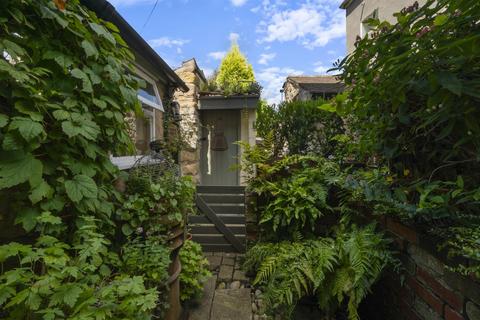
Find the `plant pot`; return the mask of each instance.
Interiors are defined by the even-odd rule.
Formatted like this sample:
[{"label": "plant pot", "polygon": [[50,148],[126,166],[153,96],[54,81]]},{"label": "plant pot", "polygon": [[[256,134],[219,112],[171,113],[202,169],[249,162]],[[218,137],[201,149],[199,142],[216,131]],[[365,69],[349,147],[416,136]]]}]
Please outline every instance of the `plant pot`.
[{"label": "plant pot", "polygon": [[180,300],[180,288],[179,277],[181,270],[181,265],[179,257],[179,252],[184,243],[185,235],[185,229],[181,222],[171,229],[168,235],[168,241],[171,252],[170,256],[171,260],[169,267],[169,276],[168,285],[170,289],[169,292],[169,309],[166,315],[165,320],[179,320],[182,313],[182,310]]}]

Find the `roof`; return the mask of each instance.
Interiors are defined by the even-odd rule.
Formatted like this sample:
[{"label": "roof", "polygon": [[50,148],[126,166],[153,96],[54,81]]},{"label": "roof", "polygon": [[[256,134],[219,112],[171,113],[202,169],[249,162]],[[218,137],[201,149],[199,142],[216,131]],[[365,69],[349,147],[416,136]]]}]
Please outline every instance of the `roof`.
[{"label": "roof", "polygon": [[351,4],[354,0],[344,0],[340,6],[341,9],[347,9]]},{"label": "roof", "polygon": [[149,71],[162,78],[171,86],[180,88],[185,91],[189,91],[186,85],[170,67],[155,51],[116,10],[107,0],[81,0],[81,3],[96,13],[99,18],[110,22],[116,25],[120,31],[121,36],[135,53],[137,57],[140,56],[149,66]]},{"label": "roof", "polygon": [[206,83],[207,81],[206,77],[203,70],[199,68],[195,58],[191,58],[191,59],[183,61],[181,66],[175,69],[175,71],[177,71],[184,68],[188,69],[193,72],[196,72],[199,76],[202,81],[202,82]]},{"label": "roof", "polygon": [[291,76],[287,78],[287,82],[289,81],[294,83],[303,89],[313,93],[333,92],[337,93],[343,91],[344,87],[343,83],[335,76]]}]

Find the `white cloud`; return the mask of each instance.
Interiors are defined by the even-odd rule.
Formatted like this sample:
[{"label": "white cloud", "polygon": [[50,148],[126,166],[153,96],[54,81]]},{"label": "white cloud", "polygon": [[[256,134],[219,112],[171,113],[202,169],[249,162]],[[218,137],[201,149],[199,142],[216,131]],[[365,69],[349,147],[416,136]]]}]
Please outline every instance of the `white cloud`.
[{"label": "white cloud", "polygon": [[258,63],[264,65],[268,65],[270,60],[274,59],[276,57],[276,53],[265,53],[260,55],[260,60],[259,58]]},{"label": "white cloud", "polygon": [[324,65],[323,66],[323,62],[319,61],[319,62],[314,63],[315,68],[314,69],[315,73],[322,75],[324,75],[328,74],[328,70],[332,68]]},{"label": "white cloud", "polygon": [[172,39],[168,37],[160,37],[162,38],[153,39],[148,41],[148,42],[153,48],[166,47],[170,48],[173,47],[180,47],[190,42],[190,40],[178,39]]},{"label": "white cloud", "polygon": [[214,69],[210,68],[204,68],[201,70],[203,70],[205,77],[209,78],[214,72]]},{"label": "white cloud", "polygon": [[211,59],[212,58],[216,60],[220,60],[224,58],[223,57],[227,54],[226,53],[225,51],[215,51],[217,52],[212,52],[208,53],[208,55]]},{"label": "white cloud", "polygon": [[229,40],[234,43],[238,42],[238,41],[240,37],[241,36],[237,33],[233,33],[233,32],[229,34]]},{"label": "white cloud", "polygon": [[256,75],[257,79],[263,87],[262,97],[266,99],[270,104],[279,103],[281,100],[282,95],[280,91],[282,88],[283,84],[286,80],[287,76],[294,75],[300,75],[304,73],[302,71],[289,68],[270,67],[260,70]]},{"label": "white cloud", "polygon": [[243,6],[247,1],[248,0],[230,0],[230,1],[232,4],[233,5],[237,7]]},{"label": "white cloud", "polygon": [[310,49],[324,46],[334,39],[344,37],[346,32],[345,17],[344,11],[339,9],[336,4],[337,0],[308,0],[295,9],[290,9],[280,10],[278,3],[272,5],[269,1],[266,7],[270,6],[274,9],[269,11],[264,11],[265,19],[259,23],[257,30],[264,35],[262,42],[272,42],[276,41],[281,42],[294,41],[298,41],[305,47]]}]

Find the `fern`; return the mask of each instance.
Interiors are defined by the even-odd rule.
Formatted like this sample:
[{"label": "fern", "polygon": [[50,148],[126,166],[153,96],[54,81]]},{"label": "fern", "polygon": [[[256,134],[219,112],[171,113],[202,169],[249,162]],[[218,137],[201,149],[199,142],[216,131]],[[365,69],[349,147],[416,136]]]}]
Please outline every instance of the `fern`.
[{"label": "fern", "polygon": [[364,298],[387,264],[394,262],[387,248],[387,242],[375,230],[373,224],[363,228],[352,227],[347,231],[339,229],[336,238],[323,238],[299,242],[259,243],[247,252],[245,264],[246,269],[250,271],[258,270],[254,284],[264,287],[266,304],[270,311],[289,317],[300,299],[306,296],[316,295],[319,307],[323,310],[326,315],[333,315],[338,308],[346,303],[349,319],[354,320],[359,319],[357,310],[359,305]]}]

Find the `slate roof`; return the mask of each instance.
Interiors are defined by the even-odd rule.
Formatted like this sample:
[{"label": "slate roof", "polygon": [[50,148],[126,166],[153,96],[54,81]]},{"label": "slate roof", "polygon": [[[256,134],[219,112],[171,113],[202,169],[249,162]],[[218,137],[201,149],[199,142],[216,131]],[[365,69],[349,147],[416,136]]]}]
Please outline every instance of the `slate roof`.
[{"label": "slate roof", "polygon": [[308,91],[312,93],[339,93],[343,91],[344,87],[343,83],[338,80],[336,76],[291,76],[287,77],[287,81],[290,81],[296,84],[303,89]]}]

